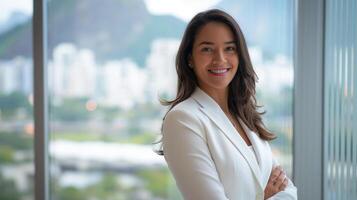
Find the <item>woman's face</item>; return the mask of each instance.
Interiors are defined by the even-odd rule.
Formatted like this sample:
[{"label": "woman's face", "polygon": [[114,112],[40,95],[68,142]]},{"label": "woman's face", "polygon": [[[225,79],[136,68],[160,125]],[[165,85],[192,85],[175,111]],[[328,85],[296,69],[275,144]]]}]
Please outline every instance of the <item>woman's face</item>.
[{"label": "woman's face", "polygon": [[199,30],[195,38],[192,51],[192,56],[189,61],[192,66],[198,80],[198,84],[203,91],[210,93],[215,93],[219,91],[226,91],[230,82],[232,81],[237,71],[239,61],[238,59],[237,48],[234,36],[232,32],[228,26],[222,23],[216,22],[209,22]]}]

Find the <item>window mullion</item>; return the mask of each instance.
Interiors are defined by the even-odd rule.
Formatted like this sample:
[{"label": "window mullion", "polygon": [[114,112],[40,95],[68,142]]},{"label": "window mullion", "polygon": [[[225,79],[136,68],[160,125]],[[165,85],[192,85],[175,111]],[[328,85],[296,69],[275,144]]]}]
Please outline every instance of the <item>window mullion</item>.
[{"label": "window mullion", "polygon": [[47,18],[47,5],[45,0],[34,0],[33,5],[33,54],[34,68],[34,112],[35,134],[34,148],[35,154],[35,178],[34,182],[35,192],[35,200],[49,200],[49,176],[48,167],[49,166],[48,157],[48,102],[46,62],[47,58],[46,54],[47,50],[47,33],[46,35],[47,26],[46,22]]}]

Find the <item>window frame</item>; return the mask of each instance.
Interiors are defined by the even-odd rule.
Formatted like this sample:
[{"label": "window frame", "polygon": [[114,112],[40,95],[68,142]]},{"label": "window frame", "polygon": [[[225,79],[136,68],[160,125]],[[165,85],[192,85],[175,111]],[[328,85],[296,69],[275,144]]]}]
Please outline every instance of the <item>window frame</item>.
[{"label": "window frame", "polygon": [[323,96],[324,87],[323,83],[324,69],[324,50],[325,24],[325,0],[318,0],[314,1],[306,0],[296,0],[296,9],[295,26],[294,51],[294,91],[293,124],[293,170],[294,182],[298,189],[298,193],[299,199],[323,199],[324,167],[324,156],[323,113],[323,109],[324,105]]},{"label": "window frame", "polygon": [[47,70],[47,1],[43,0],[33,0],[33,50],[34,82],[33,86],[34,96],[34,124],[35,128],[34,141],[34,162],[35,160],[34,196],[36,200],[49,200],[49,166],[48,143],[48,113]]}]

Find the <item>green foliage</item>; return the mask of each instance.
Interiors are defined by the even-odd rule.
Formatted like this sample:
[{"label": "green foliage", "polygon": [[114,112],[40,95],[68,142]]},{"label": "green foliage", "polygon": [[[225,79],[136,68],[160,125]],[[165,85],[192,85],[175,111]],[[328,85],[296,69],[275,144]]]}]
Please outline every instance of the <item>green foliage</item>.
[{"label": "green foliage", "polygon": [[13,162],[14,151],[11,147],[3,145],[0,145],[0,163],[9,163]]},{"label": "green foliage", "polygon": [[17,150],[32,150],[33,148],[33,138],[30,137],[22,133],[15,133],[17,132],[10,133],[4,132],[0,132],[0,164],[3,163],[14,163],[14,155]]},{"label": "green foliage", "polygon": [[18,92],[12,92],[14,93],[6,94],[0,94],[0,105],[1,117],[5,119],[11,119],[15,116],[16,112],[20,109],[24,109],[29,117],[30,116],[32,115],[32,107],[29,103],[28,99],[26,98],[28,97],[23,94]]},{"label": "green foliage", "polygon": [[110,122],[116,118],[121,111],[118,107],[102,106],[98,106],[98,109],[97,107],[96,113],[97,113],[103,116],[103,120],[107,122]]},{"label": "green foliage", "polygon": [[92,114],[92,113],[87,110],[86,109],[86,104],[89,99],[87,98],[68,98],[64,99],[62,104],[58,106],[53,105],[51,106],[52,110],[49,112],[51,113],[53,118],[58,120],[70,122],[75,121],[84,121],[89,119]]},{"label": "green foliage", "polygon": [[29,150],[33,148],[33,138],[22,133],[14,132],[0,132],[0,146],[7,146],[17,150]]},{"label": "green foliage", "polygon": [[100,141],[101,139],[101,135],[96,133],[84,132],[54,132],[56,133],[51,133],[51,139],[54,140],[65,140],[82,142],[85,141]]},{"label": "green foliage", "polygon": [[155,118],[160,115],[161,107],[156,105],[155,105],[151,103],[146,103],[144,104],[139,104],[135,105],[135,109],[132,109],[126,113],[126,115],[129,120],[129,121],[134,120],[138,120]]},{"label": "green foliage", "polygon": [[0,174],[0,189],[1,187],[0,198],[2,200],[20,200],[20,196],[21,198],[19,191],[17,191],[15,183],[11,180],[5,179],[1,173]]},{"label": "green foliage", "polygon": [[152,144],[155,140],[155,135],[151,133],[147,133],[149,132],[145,133],[142,133],[131,136],[128,140],[125,141],[129,143],[140,144]]},{"label": "green foliage", "polygon": [[106,173],[100,182],[94,186],[90,187],[91,192],[92,190],[92,195],[97,197],[97,198],[102,200],[111,199],[111,196],[114,196],[115,192],[120,190],[121,187],[119,185],[116,179],[116,178],[115,174],[110,173]]},{"label": "green foliage", "polygon": [[57,120],[65,122],[73,122],[86,121],[94,118],[102,120],[106,122],[110,122],[118,116],[121,111],[118,107],[114,107],[108,106],[97,105],[97,108],[93,111],[89,111],[86,109],[86,105],[89,100],[89,97],[84,97],[80,98],[66,98],[58,105],[51,104],[50,108],[50,112],[52,120]]},{"label": "green foliage", "polygon": [[59,190],[58,199],[61,200],[87,200],[88,198],[88,197],[85,192],[81,190],[74,187],[66,187]]},{"label": "green foliage", "polygon": [[110,135],[94,133],[86,132],[57,132],[55,133],[51,133],[51,140],[65,140],[81,142],[90,141],[100,141],[118,143],[123,143],[144,144],[152,144],[155,140],[155,135],[152,133],[148,132],[132,135],[128,137],[124,138],[119,136],[120,135]]},{"label": "green foliage", "polygon": [[88,186],[84,188],[68,187],[60,187],[56,180],[52,184],[53,191],[51,191],[53,200],[85,200],[89,199],[94,200],[123,200],[130,199],[125,197],[130,196],[130,190],[126,190],[120,185],[116,179],[117,174],[109,172],[105,173],[100,181],[92,185]]},{"label": "green foliage", "polygon": [[157,171],[149,170],[143,170],[138,173],[139,177],[144,180],[147,191],[148,190],[154,194],[156,196],[164,198],[167,198],[168,194],[167,191],[167,187],[169,183],[169,172],[166,168],[161,170],[155,170]]},{"label": "green foliage", "polygon": [[144,188],[140,188],[143,186],[125,186],[121,183],[117,173],[113,172],[106,172],[102,177],[100,181],[92,185],[88,186],[84,188],[66,187],[60,188],[55,181],[52,185],[55,189],[52,193],[54,200],[81,200],[85,199],[100,200],[118,200],[137,199],[137,192],[144,189],[152,195],[152,197],[160,197],[164,199],[181,199],[178,190],[172,191],[169,195],[168,190],[168,186],[171,189],[175,188],[174,183],[167,169],[165,168],[159,170],[145,170],[138,172],[137,177],[141,179],[144,184]]}]

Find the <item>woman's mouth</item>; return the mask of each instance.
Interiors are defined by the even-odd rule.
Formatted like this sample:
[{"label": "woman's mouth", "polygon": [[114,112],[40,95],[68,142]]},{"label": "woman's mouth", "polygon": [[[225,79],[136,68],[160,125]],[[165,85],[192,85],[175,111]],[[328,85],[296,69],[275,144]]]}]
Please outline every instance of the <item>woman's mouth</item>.
[{"label": "woman's mouth", "polygon": [[228,68],[224,68],[222,69],[213,69],[207,70],[213,75],[218,76],[222,76],[226,74],[230,69]]}]

